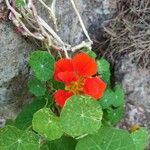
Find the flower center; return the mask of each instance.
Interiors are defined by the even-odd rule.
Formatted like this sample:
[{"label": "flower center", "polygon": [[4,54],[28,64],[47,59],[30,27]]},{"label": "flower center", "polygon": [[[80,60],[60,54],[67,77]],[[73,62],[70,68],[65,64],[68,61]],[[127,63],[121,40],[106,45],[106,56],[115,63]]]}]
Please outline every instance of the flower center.
[{"label": "flower center", "polygon": [[71,84],[65,86],[65,90],[70,91],[68,92],[73,92],[75,94],[79,94],[83,91],[84,79],[83,77],[80,77],[77,81],[73,82],[71,82]]}]

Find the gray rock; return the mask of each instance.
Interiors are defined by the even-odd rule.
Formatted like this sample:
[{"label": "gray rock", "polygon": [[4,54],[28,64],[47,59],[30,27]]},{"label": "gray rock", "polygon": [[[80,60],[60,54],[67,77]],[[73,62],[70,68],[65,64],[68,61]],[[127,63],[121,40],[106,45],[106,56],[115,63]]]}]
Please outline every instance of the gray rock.
[{"label": "gray rock", "polygon": [[122,124],[128,127],[129,127],[133,125],[138,124],[142,126],[146,126],[150,130],[150,87],[150,70],[145,68],[138,67],[137,64],[132,61],[131,60],[130,56],[124,56],[116,61],[115,69],[115,73],[116,81],[121,82],[122,85],[125,91],[126,97],[126,111],[125,118]]},{"label": "gray rock", "polygon": [[[7,115],[7,112],[11,111],[10,107],[7,111],[7,105],[9,105],[13,106],[16,102],[21,101],[18,96],[20,95],[22,90],[24,90],[25,85],[24,87],[23,83],[25,83],[26,75],[28,73],[27,62],[27,58],[29,54],[34,47],[31,43],[27,41],[20,35],[16,33],[10,22],[4,21],[0,23],[0,36],[1,34],[0,41],[0,61],[1,59],[0,68],[0,115],[2,116]],[[5,110],[3,113],[4,108],[5,106]]]}]

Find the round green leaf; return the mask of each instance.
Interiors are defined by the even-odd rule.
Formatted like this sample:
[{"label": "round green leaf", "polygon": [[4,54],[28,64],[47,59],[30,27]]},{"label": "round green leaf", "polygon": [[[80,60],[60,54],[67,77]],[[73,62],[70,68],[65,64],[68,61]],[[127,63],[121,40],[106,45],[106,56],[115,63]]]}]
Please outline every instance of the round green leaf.
[{"label": "round green leaf", "polygon": [[149,140],[148,132],[146,128],[140,128],[140,129],[136,131],[131,133],[131,136],[136,147],[136,150],[144,150],[148,145],[148,138]]},{"label": "round green leaf", "polygon": [[49,109],[48,108],[45,108],[41,109],[34,114],[32,122],[33,128],[34,130],[49,140],[54,140],[59,138],[63,135],[63,131],[60,124],[59,119],[59,118],[55,116],[53,112]]},{"label": "round green leaf", "polygon": [[43,83],[36,79],[31,79],[33,80],[29,80],[28,85],[29,91],[36,96],[41,96],[45,95],[46,89]]},{"label": "round green leaf", "polygon": [[97,101],[93,101],[95,100],[91,97],[87,96],[74,95],[68,100],[61,112],[60,119],[62,126],[65,132],[66,133],[74,137],[76,136],[80,136],[86,134],[90,134],[94,133],[98,131],[101,125],[101,122],[103,113],[101,107]]},{"label": "round green leaf", "polygon": [[98,67],[98,72],[101,76],[101,77],[106,83],[110,84],[110,74],[111,76],[110,69],[110,65],[108,61],[102,58],[101,59],[97,61]]},{"label": "round green leaf", "polygon": [[48,52],[44,51],[36,51],[32,53],[29,60],[29,63],[37,78],[38,79],[42,81],[46,81],[52,78],[53,77],[54,65],[54,61],[55,63],[54,59]]},{"label": "round green leaf", "polygon": [[115,106],[116,107],[124,105],[124,92],[122,88],[118,85],[116,87],[115,85],[114,91],[115,95],[113,103],[112,102],[113,106]]},{"label": "round green leaf", "polygon": [[33,134],[30,132],[20,130],[13,126],[6,126],[6,127],[0,130],[0,149],[3,150],[40,150],[40,146],[38,142],[37,138],[35,138]]},{"label": "round green leaf", "polygon": [[26,105],[23,107],[21,112],[20,112],[15,120],[15,126],[20,129],[24,130],[28,128],[28,127],[32,125],[32,122],[33,114],[37,111],[45,106],[47,100],[43,98],[39,98],[41,99],[37,99],[32,102],[31,103]]},{"label": "round green leaf", "polygon": [[120,107],[113,109],[109,108],[111,109],[105,110],[107,111],[106,118],[110,123],[114,125],[120,122],[123,117],[124,113],[124,107],[120,106],[122,107]]},{"label": "round green leaf", "polygon": [[70,137],[62,136],[60,139],[52,141],[50,141],[46,143],[41,146],[41,150],[75,150],[75,149],[77,142],[76,140]]},{"label": "round green leaf", "polygon": [[82,49],[82,51],[83,51],[89,55],[91,57],[95,59],[96,58],[96,54],[91,50],[90,49],[85,47],[85,48]]},{"label": "round green leaf", "polygon": [[104,94],[102,98],[100,98],[99,102],[102,108],[105,109],[110,107],[114,101],[115,97],[115,94],[114,93],[111,89],[107,89]]},{"label": "round green leaf", "polygon": [[132,139],[127,131],[119,129],[115,129],[107,127],[102,127],[97,134],[90,135],[80,140],[77,145],[76,150],[136,150]]}]

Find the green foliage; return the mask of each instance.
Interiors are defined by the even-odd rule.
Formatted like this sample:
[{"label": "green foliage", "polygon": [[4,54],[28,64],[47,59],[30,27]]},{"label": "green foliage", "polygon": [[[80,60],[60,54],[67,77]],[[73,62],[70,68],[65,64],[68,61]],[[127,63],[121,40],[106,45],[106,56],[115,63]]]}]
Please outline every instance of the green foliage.
[{"label": "green foliage", "polygon": [[111,89],[107,89],[104,94],[103,96],[99,101],[100,104],[103,109],[109,108],[113,103],[115,98],[115,94],[114,93]]},{"label": "green foliage", "polygon": [[32,122],[33,128],[33,129],[41,135],[48,139],[49,140],[54,140],[59,138],[63,135],[63,131],[58,117],[54,115],[54,114],[51,110],[47,108],[42,108],[44,109],[41,109],[34,114]]},{"label": "green foliage", "polygon": [[124,105],[124,92],[122,88],[118,85],[116,85],[114,89],[114,95],[115,93],[114,97],[114,100],[112,104],[115,108],[116,107]]},{"label": "green foliage", "polygon": [[13,126],[6,126],[6,127],[0,130],[0,149],[3,150],[40,150],[40,146],[39,145],[38,140],[33,134],[33,133],[26,131],[24,131],[20,130]]},{"label": "green foliage", "polygon": [[81,136],[85,134],[91,134],[97,132],[98,130],[101,126],[101,122],[103,113],[101,108],[97,101],[94,101],[92,97],[86,96],[74,95],[68,100],[61,112],[60,118],[62,126],[65,132],[66,133],[74,137],[77,136]]},{"label": "green foliage", "polygon": [[124,107],[123,106],[119,106],[121,107],[107,109],[105,114],[105,118],[104,116],[105,120],[106,120],[112,124],[113,125],[115,125],[120,122],[124,114]]},{"label": "green foliage", "polygon": [[52,78],[53,77],[54,65],[54,61],[55,63],[54,59],[48,52],[44,51],[36,51],[32,53],[29,60],[29,65],[30,63],[31,68],[34,72],[37,79],[42,81],[46,81]]},{"label": "green foliage", "polygon": [[[47,99],[43,98],[39,98],[41,99],[37,99],[32,102],[29,104],[23,107],[22,111],[19,113],[15,121],[15,126],[20,129],[24,130],[31,126],[32,124],[32,122],[33,114],[37,111],[45,106]],[[51,100],[52,99],[48,100],[51,101]]]},{"label": "green foliage", "polygon": [[140,128],[140,129],[136,131],[131,133],[131,136],[136,147],[136,150],[144,150],[148,145],[148,138],[149,140],[148,132],[146,128]]},{"label": "green foliage", "polygon": [[82,49],[82,51],[86,53],[91,57],[95,59],[96,58],[96,54],[91,50],[90,49],[85,47],[85,48]]},{"label": "green foliage", "polygon": [[99,60],[97,60],[98,68],[98,72],[101,76],[102,79],[108,84],[110,84],[110,74],[111,76],[110,69],[110,65],[108,61],[102,58]]},{"label": "green foliage", "polygon": [[109,88],[106,90],[102,98],[100,98],[99,102],[103,109],[109,108],[111,106],[117,107],[125,105],[124,104],[124,92],[122,88],[118,85],[116,85],[114,89],[115,90],[113,90]]},{"label": "green foliage", "polygon": [[75,150],[75,149],[77,142],[76,140],[70,137],[64,136],[63,135],[60,139],[52,141],[50,141],[42,145],[41,150]]},{"label": "green foliage", "polygon": [[46,88],[44,84],[40,81],[36,79],[31,79],[33,80],[29,80],[28,85],[29,91],[33,94],[38,97],[39,96],[44,96],[46,91]]},{"label": "green foliage", "polygon": [[19,8],[25,6],[26,2],[25,4],[25,0],[16,0],[16,7]]},{"label": "green foliage", "polygon": [[51,80],[49,83],[51,88],[54,90],[64,89],[65,87],[64,83],[56,81],[57,80]]},{"label": "green foliage", "polygon": [[109,150],[136,150],[135,147],[135,146],[131,138],[129,133],[126,131],[119,129],[115,129],[107,127],[102,127],[97,134],[92,135],[88,135],[88,136],[80,140],[77,145],[76,150]]}]

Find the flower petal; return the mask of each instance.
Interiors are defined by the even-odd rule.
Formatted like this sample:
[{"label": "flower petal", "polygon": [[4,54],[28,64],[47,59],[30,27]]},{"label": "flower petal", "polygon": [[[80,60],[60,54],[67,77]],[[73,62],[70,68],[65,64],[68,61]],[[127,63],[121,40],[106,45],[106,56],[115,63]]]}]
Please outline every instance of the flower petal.
[{"label": "flower petal", "polygon": [[97,65],[95,60],[88,55],[84,53],[80,53],[76,55],[73,57],[73,66],[75,71],[80,75],[85,77],[89,77],[95,74],[96,74],[97,70]]},{"label": "flower petal", "polygon": [[60,81],[65,83],[68,84],[72,82],[79,80],[78,79],[77,74],[76,76],[74,72],[65,71],[67,72],[61,72],[57,74],[57,77]]},{"label": "flower petal", "polygon": [[105,82],[98,77],[93,77],[95,78],[87,78],[84,84],[84,93],[93,97],[96,99],[98,99],[103,96],[103,94],[106,88],[106,86]]},{"label": "flower petal", "polygon": [[57,90],[59,91],[55,92],[54,96],[56,104],[61,107],[63,107],[68,98],[72,96],[74,94],[70,92],[66,92],[65,90]]},{"label": "flower petal", "polygon": [[73,72],[73,64],[71,59],[62,59],[58,60],[55,64],[54,75],[54,79],[60,81],[60,79],[58,77],[58,73],[63,72],[64,72],[68,71]]}]

